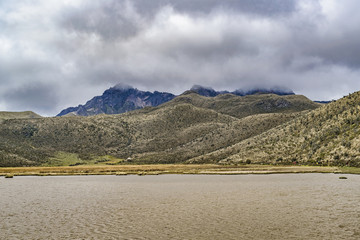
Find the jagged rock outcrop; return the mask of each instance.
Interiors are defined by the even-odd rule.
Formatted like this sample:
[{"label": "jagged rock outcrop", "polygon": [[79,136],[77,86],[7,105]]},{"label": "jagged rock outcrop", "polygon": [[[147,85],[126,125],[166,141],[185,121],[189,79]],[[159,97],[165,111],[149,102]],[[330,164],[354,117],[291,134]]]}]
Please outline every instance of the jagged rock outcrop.
[{"label": "jagged rock outcrop", "polygon": [[128,86],[121,85],[117,85],[109,89],[104,92],[102,96],[97,96],[90,100],[84,105],[80,105],[76,107],[71,107],[64,110],[60,112],[57,116],[72,115],[88,116],[102,114],[117,114],[143,108],[147,106],[157,106],[165,102],[172,100],[176,96],[170,93],[154,91],[156,92],[142,91],[135,88]]}]

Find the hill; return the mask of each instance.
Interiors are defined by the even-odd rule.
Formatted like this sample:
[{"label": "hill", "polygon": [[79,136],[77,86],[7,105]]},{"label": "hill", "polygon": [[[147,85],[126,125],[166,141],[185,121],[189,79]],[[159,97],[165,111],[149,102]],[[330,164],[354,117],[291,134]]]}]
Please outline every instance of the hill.
[{"label": "hill", "polygon": [[[62,161],[68,156],[72,156],[74,163],[85,163],[91,161],[95,162],[110,156],[122,159],[131,159],[136,163],[178,163],[227,147],[254,136],[304,114],[304,108],[312,109],[318,106],[302,96],[257,95],[244,97],[235,96],[230,94],[209,98],[192,93],[180,96],[165,104],[155,107],[150,107],[122,114],[110,115],[99,115],[87,117],[75,116],[34,119],[13,119],[5,120],[0,126],[0,166],[22,166],[63,164]],[[258,110],[244,111],[252,106],[258,106]],[[275,102],[281,102],[279,105],[270,105]],[[282,104],[282,100],[286,101],[287,105]]]},{"label": "hill", "polygon": [[31,111],[17,112],[10,112],[0,111],[0,121],[8,119],[15,119],[32,118],[41,118],[41,116]]},{"label": "hill", "polygon": [[249,95],[245,96],[237,96],[233,94],[222,94],[215,97],[205,97],[189,91],[164,104],[164,106],[170,106],[182,103],[190,104],[197,107],[209,109],[238,118],[249,116],[256,114],[271,113],[289,113],[300,112],[306,110],[312,110],[322,105],[321,104],[313,102],[307,98],[301,95],[284,95],[282,96],[274,94]]},{"label": "hill", "polygon": [[356,92],[337,101],[330,103],[310,112],[305,115],[295,119],[261,134],[245,140],[233,145],[192,159],[188,161],[192,163],[197,162],[207,162],[212,161],[226,163],[239,163],[249,161],[256,163],[289,164],[297,164],[355,166],[360,167],[360,92]]}]

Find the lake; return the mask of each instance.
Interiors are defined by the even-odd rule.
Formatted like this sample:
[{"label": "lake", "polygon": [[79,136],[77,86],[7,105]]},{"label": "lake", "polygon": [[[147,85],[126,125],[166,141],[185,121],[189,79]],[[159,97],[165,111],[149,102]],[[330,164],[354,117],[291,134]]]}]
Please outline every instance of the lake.
[{"label": "lake", "polygon": [[[0,239],[360,239],[360,175],[314,174],[274,174],[270,175],[169,175],[147,176],[74,176],[38,177],[15,177],[11,179],[0,178]],[[347,180],[341,180],[338,176],[347,176]]]}]

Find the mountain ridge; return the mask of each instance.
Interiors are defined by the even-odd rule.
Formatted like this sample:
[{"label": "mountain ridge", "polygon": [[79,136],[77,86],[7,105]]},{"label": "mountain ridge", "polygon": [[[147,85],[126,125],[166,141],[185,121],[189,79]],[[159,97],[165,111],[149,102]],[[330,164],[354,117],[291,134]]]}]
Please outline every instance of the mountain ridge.
[{"label": "mountain ridge", "polygon": [[[125,84],[118,84],[113,87],[106,90],[104,92],[101,96],[96,96],[94,97],[83,105],[79,105],[76,107],[70,107],[61,111],[57,116],[73,115],[88,116],[100,114],[117,114],[147,107],[155,107],[171,100],[176,97],[174,94],[166,92],[160,92],[156,91],[152,92],[146,91],[142,91]],[[216,91],[209,87],[204,87],[200,85],[194,85],[191,89],[182,94],[194,92],[205,97],[215,97],[222,94],[233,94],[238,96],[242,96],[260,94],[295,95],[291,90],[281,90],[281,88],[263,89],[258,88],[245,91],[243,90],[237,90],[232,92],[226,91]]]}]

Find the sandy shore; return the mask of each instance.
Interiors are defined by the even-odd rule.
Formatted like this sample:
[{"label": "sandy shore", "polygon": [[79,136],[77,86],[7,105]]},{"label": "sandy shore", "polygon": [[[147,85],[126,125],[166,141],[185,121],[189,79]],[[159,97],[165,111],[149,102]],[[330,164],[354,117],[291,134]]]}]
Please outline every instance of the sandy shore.
[{"label": "sandy shore", "polygon": [[75,166],[53,167],[27,167],[5,168],[0,168],[0,176],[7,176],[11,175],[16,176],[36,176],[69,175],[126,175],[130,174],[145,175],[172,174],[221,174],[225,175],[230,174],[264,174],[287,173],[351,173],[360,174],[360,168],[319,167],[315,166],[283,166],[261,165],[251,165],[229,166],[206,164],[201,165],[169,164],[162,164],[160,165],[93,165]]}]

